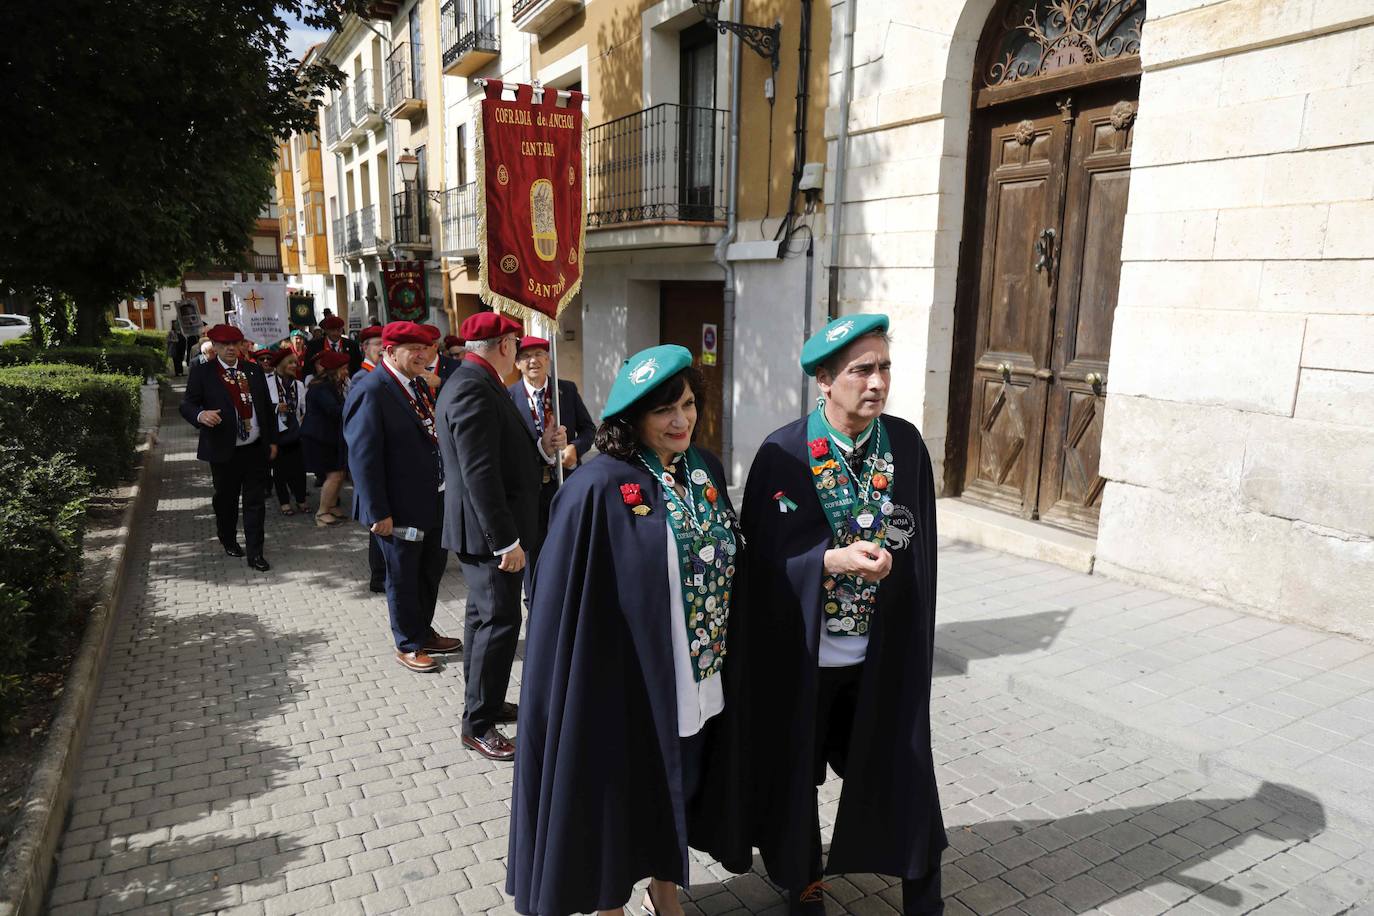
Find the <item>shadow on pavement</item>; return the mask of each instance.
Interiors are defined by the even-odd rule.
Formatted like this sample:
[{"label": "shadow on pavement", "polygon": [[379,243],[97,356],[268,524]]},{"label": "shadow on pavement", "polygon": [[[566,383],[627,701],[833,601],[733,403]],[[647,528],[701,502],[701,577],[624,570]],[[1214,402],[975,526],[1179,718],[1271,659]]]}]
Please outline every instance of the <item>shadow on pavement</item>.
[{"label": "shadow on pavement", "polygon": [[[1160,804],[1095,810],[1055,819],[999,820],[947,828],[950,845],[944,856],[943,889],[948,913],[992,913],[1031,899],[1025,912],[1087,913],[1130,894],[1148,890],[1158,901],[1158,912],[1196,897],[1206,909],[1252,910],[1300,884],[1302,873],[1284,873],[1293,866],[1274,858],[1323,832],[1327,821],[1321,801],[1291,787],[1265,783],[1252,796],[1186,799]],[[786,902],[779,889],[766,879],[760,858],[755,857],[755,871],[720,882],[697,884],[691,890],[688,913],[786,913]],[[889,912],[880,905],[859,902],[875,897],[901,912],[901,882],[882,875],[849,875],[828,877],[827,913]],[[1262,799],[1281,794],[1302,810],[1281,811]]]},{"label": "shadow on pavement", "polygon": [[940,664],[935,671],[936,677],[967,674],[969,662],[1046,650],[1054,643],[1071,615],[1072,610],[1054,610],[1009,617],[936,623],[935,647]]}]

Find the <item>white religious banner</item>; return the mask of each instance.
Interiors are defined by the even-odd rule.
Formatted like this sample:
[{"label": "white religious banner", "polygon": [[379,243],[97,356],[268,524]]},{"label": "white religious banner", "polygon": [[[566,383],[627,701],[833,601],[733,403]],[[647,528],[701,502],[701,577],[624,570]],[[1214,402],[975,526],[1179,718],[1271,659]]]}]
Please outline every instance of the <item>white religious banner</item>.
[{"label": "white religious banner", "polygon": [[248,339],[264,347],[286,338],[290,334],[288,289],[285,281],[260,281],[246,280],[228,285],[238,312],[238,325]]}]

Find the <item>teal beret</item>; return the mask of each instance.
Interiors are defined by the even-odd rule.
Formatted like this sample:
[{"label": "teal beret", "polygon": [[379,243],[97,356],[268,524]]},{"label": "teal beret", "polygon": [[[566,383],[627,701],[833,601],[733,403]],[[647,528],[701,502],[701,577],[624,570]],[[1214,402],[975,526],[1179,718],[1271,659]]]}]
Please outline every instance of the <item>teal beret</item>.
[{"label": "teal beret", "polygon": [[865,313],[836,318],[805,342],[801,352],[801,367],[808,376],[814,376],[821,364],[855,340],[867,334],[887,331],[890,323],[887,314]]},{"label": "teal beret", "polygon": [[692,353],[684,347],[674,345],[661,345],[640,351],[627,360],[614,381],[603,415],[603,419],[610,419],[623,412],[646,395],[681,371],[691,366],[693,361]]}]

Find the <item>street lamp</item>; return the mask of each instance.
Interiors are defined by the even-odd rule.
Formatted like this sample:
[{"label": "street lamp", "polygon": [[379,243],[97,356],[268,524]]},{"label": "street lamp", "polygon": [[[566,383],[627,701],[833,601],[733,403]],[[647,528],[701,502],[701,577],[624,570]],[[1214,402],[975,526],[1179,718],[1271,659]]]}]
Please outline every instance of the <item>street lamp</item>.
[{"label": "street lamp", "polygon": [[733,33],[752,49],[770,62],[773,70],[778,70],[781,23],[776,23],[771,27],[764,27],[717,19],[721,0],[693,0],[693,4],[703,17],[707,24],[714,27],[722,34]]},{"label": "street lamp", "polygon": [[[404,148],[402,155],[397,157],[395,164],[400,173],[404,185],[409,186],[417,184],[419,169],[419,160],[408,148]],[[423,189],[432,202],[438,203],[442,202],[442,194],[438,191]]]}]

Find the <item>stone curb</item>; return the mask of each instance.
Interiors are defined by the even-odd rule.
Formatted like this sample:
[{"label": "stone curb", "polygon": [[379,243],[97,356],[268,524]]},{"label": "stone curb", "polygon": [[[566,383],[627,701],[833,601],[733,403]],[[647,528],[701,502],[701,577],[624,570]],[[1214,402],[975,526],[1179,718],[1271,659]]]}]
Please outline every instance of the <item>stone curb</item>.
[{"label": "stone curb", "polygon": [[[1300,772],[1265,763],[1229,750],[1216,750],[1188,740],[1188,733],[1180,730],[1179,738],[1171,739],[1123,720],[1093,696],[1064,690],[1046,677],[997,668],[980,676],[994,678],[1005,691],[1024,700],[1060,711],[1070,711],[1106,734],[1117,735],[1155,755],[1169,759],[1209,779],[1232,783],[1255,792],[1261,799],[1292,813],[1309,817],[1314,816],[1314,798],[1326,825],[1359,831],[1374,830],[1374,801],[1333,786],[1313,787],[1313,793],[1296,787],[1312,782]],[[988,660],[970,658],[937,645],[934,652],[936,661],[975,676],[976,663]]]},{"label": "stone curb", "polygon": [[0,916],[34,916],[41,912],[53,871],[55,860],[81,758],[81,748],[104,671],[129,564],[129,545],[133,531],[145,511],[161,460],[156,451],[157,427],[143,429],[143,460],[129,505],[124,511],[111,561],[100,585],[99,598],[91,610],[84,635],[66,682],[65,689],[46,744],[26,790],[22,813],[8,851],[0,867]]}]

